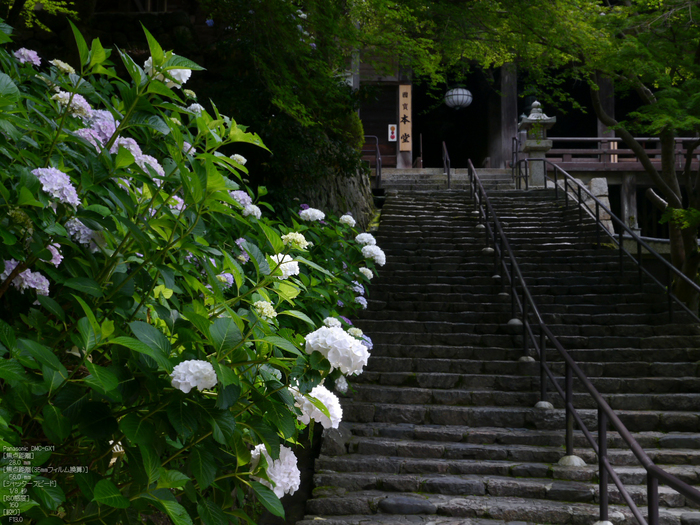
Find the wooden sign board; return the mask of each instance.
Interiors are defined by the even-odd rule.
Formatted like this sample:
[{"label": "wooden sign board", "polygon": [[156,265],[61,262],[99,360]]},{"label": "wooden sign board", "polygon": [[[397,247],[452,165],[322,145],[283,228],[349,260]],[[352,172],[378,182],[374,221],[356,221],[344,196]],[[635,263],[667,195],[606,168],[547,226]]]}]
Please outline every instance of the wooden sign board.
[{"label": "wooden sign board", "polygon": [[406,85],[399,85],[399,152],[412,151],[412,93],[410,84]]}]

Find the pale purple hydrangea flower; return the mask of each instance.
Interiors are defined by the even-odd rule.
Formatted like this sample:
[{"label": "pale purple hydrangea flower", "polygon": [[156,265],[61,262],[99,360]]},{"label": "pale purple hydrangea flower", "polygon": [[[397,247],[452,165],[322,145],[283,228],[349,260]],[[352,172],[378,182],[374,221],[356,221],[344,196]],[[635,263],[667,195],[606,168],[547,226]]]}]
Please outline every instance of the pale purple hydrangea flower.
[{"label": "pale purple hydrangea flower", "polygon": [[234,278],[233,274],[229,273],[222,273],[218,275],[217,274],[217,279],[221,282],[223,289],[227,289],[233,286],[234,282]]},{"label": "pale purple hydrangea flower", "polygon": [[60,251],[60,245],[56,243],[47,246],[47,248],[52,255],[50,263],[57,267],[62,263],[63,257]]},{"label": "pale purple hydrangea flower", "polygon": [[307,204],[301,204],[300,207],[301,210],[306,210],[310,208],[311,207]]},{"label": "pale purple hydrangea flower", "polygon": [[[28,268],[17,275],[12,281],[13,286],[22,292],[28,289],[32,289],[36,290],[37,294],[47,296],[49,295],[49,280],[39,272],[32,272]],[[5,269],[0,276],[0,282],[4,282],[19,264],[15,259],[5,260]]]},{"label": "pale purple hydrangea flower", "polygon": [[110,153],[113,154],[118,153],[120,146],[126,149],[133,155],[134,159],[140,158],[143,154],[141,149],[137,142],[133,138],[127,137],[119,137],[115,141],[110,149]]},{"label": "pale purple hydrangea flower", "polygon": [[340,320],[341,319],[347,324],[351,326],[354,324],[348,318],[343,316],[339,316]]},{"label": "pale purple hydrangea flower", "polygon": [[169,208],[174,212],[181,213],[186,206],[183,199],[176,195],[174,195],[169,199],[168,204]]},{"label": "pale purple hydrangea flower", "polygon": [[71,93],[60,91],[58,93],[52,96],[52,100],[57,101],[60,107],[63,108],[68,107],[71,115],[75,117],[79,117],[85,119],[89,119],[92,114],[92,108],[85,98],[81,95],[77,94],[73,94],[71,99]]},{"label": "pale purple hydrangea flower", "polygon": [[366,299],[365,298],[361,296],[357,296],[356,298],[355,296],[354,302],[357,303],[361,305],[363,309],[366,309],[368,304]]},{"label": "pale purple hydrangea flower", "polygon": [[205,24],[209,27],[213,27],[214,25],[214,20],[212,19],[207,19],[206,21],[205,19]]},{"label": "pale purple hydrangea flower", "polygon": [[186,141],[183,141],[183,146],[182,151],[187,154],[191,155],[195,155],[196,153],[196,149],[191,144]]},{"label": "pale purple hydrangea flower", "polygon": [[252,198],[245,191],[239,190],[230,191],[230,196],[244,208],[248,206],[252,205]]},{"label": "pale purple hydrangea flower", "polygon": [[65,227],[69,235],[72,239],[80,244],[87,245],[93,245],[93,237],[94,231],[83,224],[79,219],[73,217],[65,223]]},{"label": "pale purple hydrangea flower", "polygon": [[98,151],[100,151],[100,146],[103,144],[98,133],[91,128],[82,128],[75,131],[74,133],[84,139],[88,141]]},{"label": "pale purple hydrangea flower", "polygon": [[364,334],[360,337],[362,338],[361,344],[363,344],[368,350],[372,350],[373,348],[373,343],[370,337]]},{"label": "pale purple hydrangea flower", "polygon": [[353,286],[352,289],[354,292],[360,295],[364,295],[365,291],[365,290],[364,286],[357,281],[352,281]]},{"label": "pale purple hydrangea flower", "polygon": [[30,63],[37,67],[41,65],[41,60],[36,51],[30,50],[25,48],[21,48],[14,52],[15,58],[21,63]]},{"label": "pale purple hydrangea flower", "polygon": [[80,202],[77,192],[68,175],[53,167],[47,168],[38,168],[31,171],[38,178],[42,185],[42,189],[52,197],[60,202],[76,207],[79,206]]},{"label": "pale purple hydrangea flower", "polygon": [[337,300],[337,306],[340,307],[344,307],[344,303],[340,300]]},{"label": "pale purple hydrangea flower", "polygon": [[115,119],[111,112],[104,110],[94,110],[91,117],[90,128],[95,131],[101,143],[103,144],[107,143],[114,134],[120,122]]},{"label": "pale purple hydrangea flower", "polygon": [[250,257],[247,252],[243,249],[241,245],[245,240],[244,238],[240,238],[235,241],[235,244],[241,249],[241,253],[237,256],[237,259],[243,263],[247,263],[250,259]]},{"label": "pale purple hydrangea flower", "polygon": [[159,176],[164,177],[165,173],[164,169],[158,161],[158,160],[151,156],[146,154],[144,154],[139,157],[135,159],[138,166],[142,168],[146,173],[150,173],[149,172],[147,165],[151,167]]}]

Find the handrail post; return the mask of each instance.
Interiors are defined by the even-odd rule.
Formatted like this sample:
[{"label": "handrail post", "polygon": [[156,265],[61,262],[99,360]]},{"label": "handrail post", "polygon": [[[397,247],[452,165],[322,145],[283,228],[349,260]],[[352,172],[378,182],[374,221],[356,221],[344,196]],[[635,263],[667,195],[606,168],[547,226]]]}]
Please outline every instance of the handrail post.
[{"label": "handrail post", "polygon": [[601,226],[600,222],[599,205],[598,201],[596,201],[596,249],[598,249],[600,245],[600,226]]},{"label": "handrail post", "polygon": [[578,197],[579,217],[579,229],[580,229],[582,225],[583,213],[583,203],[581,199],[581,186],[577,184],[578,192]]},{"label": "handrail post", "polygon": [[490,243],[489,240],[489,233],[488,231],[489,227],[487,226],[489,223],[489,210],[488,206],[484,206],[484,224],[485,228],[484,231],[485,235],[486,247],[489,247]]},{"label": "handrail post", "polygon": [[642,249],[641,244],[638,239],[637,242],[637,261],[639,277],[639,284],[642,285],[643,283],[643,274]]},{"label": "handrail post", "polygon": [[547,401],[547,376],[546,371],[547,367],[546,348],[546,336],[544,330],[541,325],[540,330],[540,401],[545,402]]},{"label": "handrail post", "polygon": [[598,451],[599,473],[599,522],[608,522],[608,486],[609,474],[605,462],[607,455],[607,429],[608,423],[607,416],[604,410],[599,407],[598,410]]},{"label": "handrail post", "polygon": [[672,294],[673,282],[672,277],[671,268],[669,265],[667,268],[667,298],[668,304],[669,322],[673,323],[673,311]]},{"label": "handrail post", "polygon": [[472,199],[472,184],[473,176],[471,164],[468,168],[468,173],[469,185],[468,183],[469,189],[469,199]]},{"label": "handrail post", "polygon": [[648,510],[647,521],[648,525],[659,525],[659,502],[658,479],[651,471],[647,470],[647,488]]},{"label": "handrail post", "polygon": [[565,392],[566,414],[566,456],[574,456],[573,448],[574,449],[573,443],[574,417],[571,408],[573,405],[573,372],[569,364],[566,364],[565,381]]},{"label": "handrail post", "polygon": [[[554,172],[555,200],[559,199],[558,198],[558,186],[557,171],[555,168]],[[545,189],[546,187],[546,164],[544,159],[543,162],[543,169],[545,176]]]},{"label": "handrail post", "polygon": [[514,272],[514,261],[513,257],[510,257],[510,273],[511,295],[511,319],[516,318],[516,292],[517,294],[516,286],[516,282]]},{"label": "handrail post", "polygon": [[623,260],[624,252],[623,235],[624,229],[623,225],[620,225],[619,242],[619,264],[620,274],[624,274],[624,258]]},{"label": "handrail post", "polygon": [[527,327],[528,323],[527,318],[528,313],[527,310],[526,289],[523,284],[522,291],[522,313],[523,317],[522,321],[523,331],[523,356],[528,356],[528,332]]},{"label": "handrail post", "polygon": [[565,203],[565,209],[568,210],[568,179],[564,178],[565,184],[564,191]]}]

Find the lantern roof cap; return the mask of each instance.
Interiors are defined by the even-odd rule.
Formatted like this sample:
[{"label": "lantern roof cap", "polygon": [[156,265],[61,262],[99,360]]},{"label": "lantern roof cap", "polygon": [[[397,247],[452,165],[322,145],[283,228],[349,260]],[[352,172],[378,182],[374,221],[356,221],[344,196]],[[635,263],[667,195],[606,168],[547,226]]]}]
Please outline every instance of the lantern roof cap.
[{"label": "lantern roof cap", "polygon": [[517,129],[530,129],[533,125],[537,125],[549,130],[556,122],[556,117],[549,117],[543,112],[541,102],[535,101],[532,105],[530,115],[522,118]]}]

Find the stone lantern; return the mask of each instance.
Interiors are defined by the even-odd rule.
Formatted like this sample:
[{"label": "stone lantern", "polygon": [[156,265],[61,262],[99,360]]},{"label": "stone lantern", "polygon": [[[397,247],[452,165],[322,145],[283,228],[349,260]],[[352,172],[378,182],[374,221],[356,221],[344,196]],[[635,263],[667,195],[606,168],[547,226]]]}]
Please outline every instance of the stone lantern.
[{"label": "stone lantern", "polygon": [[[544,159],[546,152],[552,148],[552,141],[547,139],[547,130],[551,128],[556,122],[556,117],[549,117],[542,111],[541,104],[536,100],[532,105],[531,115],[522,117],[518,127],[519,130],[526,131],[526,139],[522,150],[527,153],[530,159]],[[544,162],[535,161],[529,163],[530,177],[530,185],[535,186],[545,186],[545,182],[546,166]]]}]

